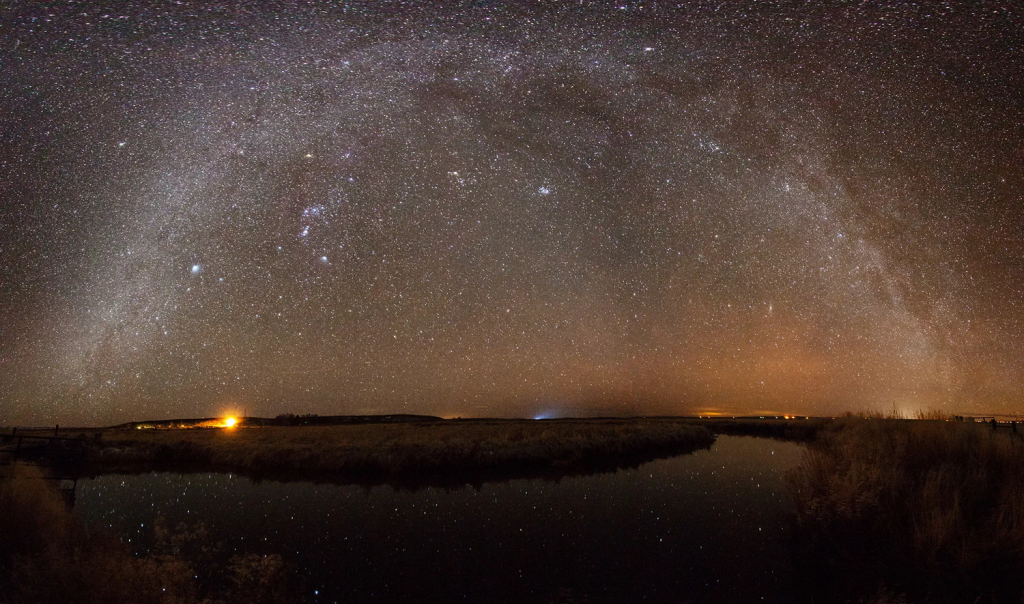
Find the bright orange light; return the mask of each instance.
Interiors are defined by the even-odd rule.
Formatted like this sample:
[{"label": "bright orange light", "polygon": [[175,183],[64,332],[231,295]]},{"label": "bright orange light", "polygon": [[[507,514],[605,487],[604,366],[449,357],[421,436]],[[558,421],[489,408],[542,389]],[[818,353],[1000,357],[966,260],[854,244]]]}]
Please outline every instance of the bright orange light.
[{"label": "bright orange light", "polygon": [[230,428],[235,427],[238,421],[236,417],[226,417],[223,422],[223,427]]}]

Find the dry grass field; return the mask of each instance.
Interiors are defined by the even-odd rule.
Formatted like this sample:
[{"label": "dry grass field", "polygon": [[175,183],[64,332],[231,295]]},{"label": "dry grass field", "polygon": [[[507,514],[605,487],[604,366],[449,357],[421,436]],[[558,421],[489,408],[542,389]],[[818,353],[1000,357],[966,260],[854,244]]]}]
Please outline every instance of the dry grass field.
[{"label": "dry grass field", "polygon": [[586,420],[530,421],[500,420],[357,425],[165,430],[107,430],[89,438],[90,466],[93,472],[162,467],[189,467],[281,477],[336,474],[344,476],[383,477],[447,474],[488,471],[507,472],[534,469],[570,470],[596,465],[613,467],[631,465],[643,460],[710,447],[715,437],[707,428],[680,421],[660,420]]},{"label": "dry grass field", "polygon": [[938,421],[851,418],[839,420],[823,429],[798,468],[788,476],[794,499],[799,558],[810,577],[817,577],[827,599],[836,601],[868,595],[864,590],[895,590],[914,602],[1024,602],[1024,438],[1008,427],[993,428],[987,424]]}]

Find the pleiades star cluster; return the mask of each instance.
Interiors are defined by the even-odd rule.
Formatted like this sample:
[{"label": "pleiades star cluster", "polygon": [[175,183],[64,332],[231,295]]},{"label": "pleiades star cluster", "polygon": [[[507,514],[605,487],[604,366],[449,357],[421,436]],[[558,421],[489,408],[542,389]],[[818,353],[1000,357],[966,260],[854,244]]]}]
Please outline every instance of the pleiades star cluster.
[{"label": "pleiades star cluster", "polygon": [[139,418],[204,416],[229,410],[258,414],[428,413],[449,416],[499,416],[777,412],[826,415],[849,409],[1006,413],[1019,410],[1024,380],[1024,199],[1024,11],[1012,2],[379,2],[7,2],[0,9],[0,416],[5,423],[109,423]]}]

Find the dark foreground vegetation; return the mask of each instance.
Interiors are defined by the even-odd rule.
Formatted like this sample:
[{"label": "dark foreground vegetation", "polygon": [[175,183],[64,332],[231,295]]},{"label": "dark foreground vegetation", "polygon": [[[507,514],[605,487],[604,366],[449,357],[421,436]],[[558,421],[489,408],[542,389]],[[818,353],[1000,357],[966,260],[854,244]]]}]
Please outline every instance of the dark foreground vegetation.
[{"label": "dark foreground vegetation", "polygon": [[[480,479],[609,470],[711,446],[715,434],[764,436],[809,443],[804,460],[788,476],[793,502],[795,581],[807,602],[988,603],[1024,601],[1024,428],[967,422],[846,417],[837,420],[661,419],[526,421],[477,421],[189,430],[103,430],[83,435],[92,472],[147,471],[156,469],[221,470],[277,478],[403,483],[408,480],[456,485]],[[114,537],[78,524],[35,469],[16,466],[0,469],[0,602],[123,602],[177,602],[291,601],[292,586],[280,557],[239,556],[213,564],[217,545],[208,543],[201,527],[157,528],[151,554],[138,558]]]},{"label": "dark foreground vegetation", "polygon": [[210,542],[202,525],[182,526],[171,529],[158,522],[154,530],[154,541],[147,556],[137,556],[114,535],[85,525],[75,517],[37,468],[20,464],[0,467],[0,604],[116,604],[128,602],[143,604],[256,604],[274,602],[299,602],[299,589],[279,555],[236,554],[229,557],[220,552],[218,544]]},{"label": "dark foreground vegetation", "polygon": [[680,421],[635,420],[493,421],[401,423],[387,424],[179,430],[107,430],[87,437],[90,472],[99,473],[161,469],[189,471],[231,471],[257,477],[284,479],[317,479],[351,482],[411,484],[455,484],[497,478],[543,474],[567,474],[612,470],[663,457],[709,448],[716,438],[708,428]]},{"label": "dark foreground vegetation", "polygon": [[843,418],[825,427],[788,480],[794,497],[798,564],[817,601],[960,602],[1024,602],[1024,439],[1009,426],[943,421]]}]

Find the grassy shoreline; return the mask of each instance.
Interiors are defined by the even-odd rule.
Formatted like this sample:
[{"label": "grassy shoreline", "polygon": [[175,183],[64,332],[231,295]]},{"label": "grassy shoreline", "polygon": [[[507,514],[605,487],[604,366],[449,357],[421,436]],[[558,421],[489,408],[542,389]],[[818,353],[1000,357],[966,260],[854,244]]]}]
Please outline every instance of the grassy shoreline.
[{"label": "grassy shoreline", "polygon": [[439,484],[540,475],[560,475],[616,470],[659,458],[709,448],[716,438],[707,427],[672,420],[568,420],[539,422],[507,420],[356,425],[179,430],[108,430],[88,438],[88,472],[94,474],[156,470],[236,472],[252,476],[279,479],[310,479],[370,483],[378,482]]},{"label": "grassy shoreline", "polygon": [[940,421],[847,418],[826,426],[788,478],[794,503],[795,553],[798,565],[813,582],[814,601],[900,601],[890,594],[902,594],[910,602],[1024,602],[1024,434],[983,424]]}]

